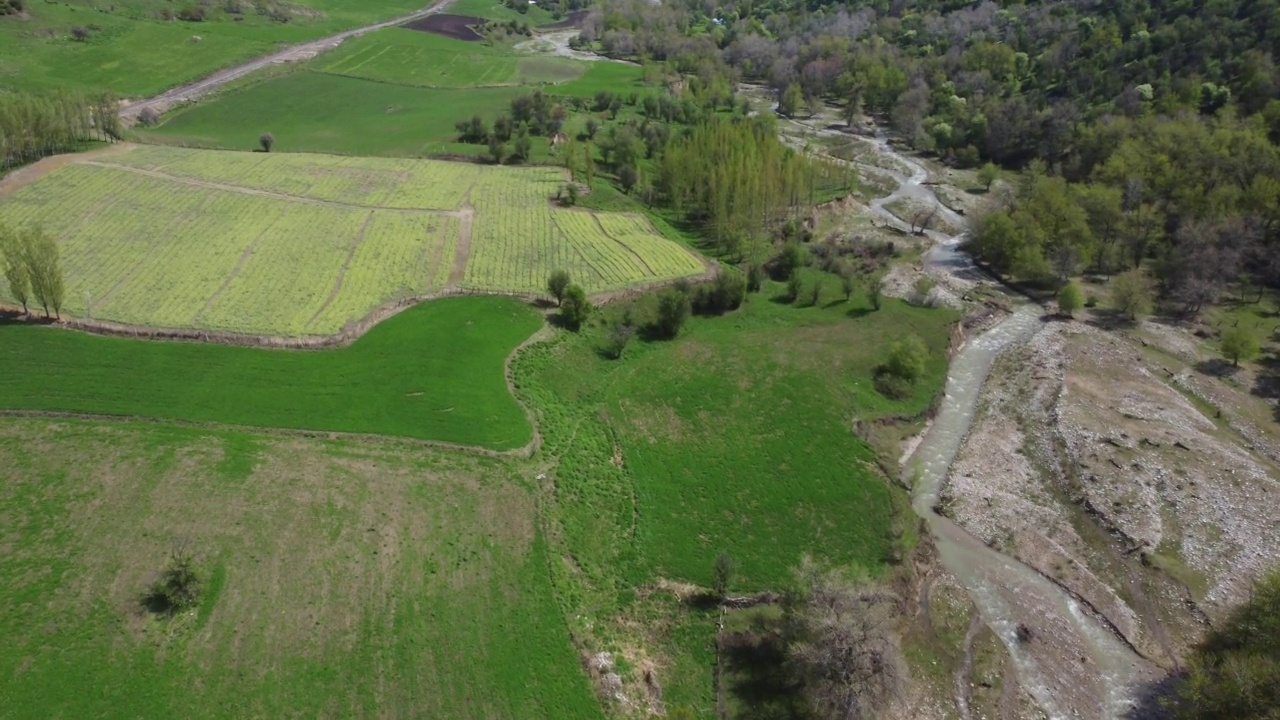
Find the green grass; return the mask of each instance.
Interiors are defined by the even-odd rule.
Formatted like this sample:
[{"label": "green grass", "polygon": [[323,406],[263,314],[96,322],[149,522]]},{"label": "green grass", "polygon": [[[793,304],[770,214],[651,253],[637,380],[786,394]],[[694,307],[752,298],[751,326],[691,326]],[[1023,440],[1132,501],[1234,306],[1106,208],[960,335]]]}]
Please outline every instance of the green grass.
[{"label": "green grass", "polygon": [[478,42],[466,42],[428,33],[399,28],[391,28],[348,41],[336,50],[319,57],[311,66],[318,71],[338,75],[427,87],[486,87],[568,82],[581,76],[588,68],[589,63],[565,58],[521,56],[504,46]]},{"label": "green grass", "polygon": [[[252,436],[157,425],[127,425],[9,418],[0,421],[0,579],[0,628],[6,643],[0,658],[0,692],[7,717],[299,717],[405,716],[451,718],[600,718],[601,712],[572,647],[546,575],[546,546],[538,527],[533,489],[508,462],[412,449],[301,439],[261,442]],[[140,600],[175,544],[185,544],[204,580],[199,607],[171,618],[150,614]],[[257,444],[255,468],[241,480],[230,480],[215,469],[227,446],[244,444]]]},{"label": "green grass", "polygon": [[487,153],[486,146],[457,144],[455,123],[476,113],[489,118],[507,110],[511,99],[526,90],[515,87],[468,89],[430,89],[310,72],[299,72],[229,93],[178,112],[155,129],[137,133],[144,141],[200,147],[247,150],[255,148],[262,132],[273,132],[278,151],[414,157],[448,153],[475,155]]},{"label": "green grass", "polygon": [[[830,277],[827,292],[815,309],[770,301],[782,289],[775,283],[739,312],[723,318],[696,318],[676,342],[635,343],[622,362],[602,359],[596,350],[606,331],[603,326],[527,353],[517,366],[517,377],[541,416],[547,451],[560,457],[557,488],[567,540],[588,579],[606,587],[618,583],[610,574],[620,572],[636,585],[660,576],[710,585],[713,560],[719,552],[728,552],[737,566],[735,590],[778,588],[806,552],[838,565],[852,562],[871,569],[883,567],[893,548],[891,490],[872,465],[873,451],[851,434],[853,420],[924,410],[945,378],[947,335],[955,313],[915,308],[890,299],[875,313],[857,296],[851,305],[838,300]],[[873,369],[886,358],[888,344],[908,331],[921,335],[932,352],[927,374],[911,399],[894,403],[873,390]]]},{"label": "green grass", "polygon": [[[220,68],[270,52],[282,45],[302,42],[407,13],[424,6],[423,0],[388,0],[374,4],[355,0],[301,0],[293,5],[318,11],[295,15],[287,24],[257,14],[250,5],[239,22],[221,11],[222,3],[214,3],[209,22],[158,21],[156,13],[163,9],[176,10],[183,6],[157,0],[121,0],[108,4],[75,0],[61,3],[29,2],[27,17],[0,17],[0,88],[37,89],[65,87],[112,90],[124,96],[145,96],[207,75]],[[79,26],[97,26],[88,42],[76,42],[70,38],[70,29]]]},{"label": "green grass", "polygon": [[284,351],[205,344],[156,342],[96,336],[56,329],[10,324],[0,326],[0,408],[76,412],[289,428],[383,434],[507,449],[523,446],[532,437],[529,424],[504,384],[503,366],[508,354],[542,325],[540,314],[522,303],[504,297],[443,299],[415,307],[381,323],[349,348],[323,351]]}]

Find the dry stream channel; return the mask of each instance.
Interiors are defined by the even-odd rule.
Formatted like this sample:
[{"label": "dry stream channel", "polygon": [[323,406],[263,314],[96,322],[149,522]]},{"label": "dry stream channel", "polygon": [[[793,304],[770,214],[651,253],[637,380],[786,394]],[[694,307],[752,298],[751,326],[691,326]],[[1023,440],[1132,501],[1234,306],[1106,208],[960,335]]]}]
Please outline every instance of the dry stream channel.
[{"label": "dry stream channel", "polygon": [[[997,634],[1010,653],[1022,687],[1049,717],[1075,717],[1079,707],[1064,696],[1083,691],[1101,693],[1096,706],[1108,717],[1122,717],[1132,708],[1136,687],[1153,676],[1154,669],[1098,617],[1061,586],[1025,564],[987,546],[934,509],[953,462],[978,408],[982,387],[996,358],[1005,350],[1028,341],[1041,326],[1042,309],[1033,303],[1015,300],[1015,310],[999,324],[968,340],[951,360],[941,408],[903,469],[912,490],[913,508],[931,530],[942,565],[966,588],[983,621]],[[964,220],[941,203],[926,183],[928,173],[922,164],[892,148],[883,135],[861,140],[873,144],[875,152],[886,154],[911,173],[888,171],[899,185],[890,195],[870,201],[869,209],[883,220],[901,226],[902,222],[883,207],[901,197],[936,206],[940,215],[956,227],[964,227]],[[973,262],[957,248],[962,237],[929,231],[933,246],[924,259],[934,271],[973,274]],[[1090,675],[1094,690],[1070,687],[1069,676]],[[1068,648],[1077,667],[1063,668],[1062,656]],[[1039,652],[1046,642],[1056,644],[1055,652]],[[969,718],[961,693],[961,714]]]}]

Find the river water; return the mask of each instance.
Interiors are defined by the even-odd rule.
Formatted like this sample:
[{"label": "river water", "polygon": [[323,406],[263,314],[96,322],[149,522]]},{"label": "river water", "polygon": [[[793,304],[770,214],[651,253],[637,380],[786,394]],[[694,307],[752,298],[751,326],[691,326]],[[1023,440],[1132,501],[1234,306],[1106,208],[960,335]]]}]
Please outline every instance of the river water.
[{"label": "river water", "polygon": [[[984,623],[998,635],[1010,652],[1021,685],[1049,717],[1124,717],[1133,706],[1135,688],[1151,677],[1152,667],[1101,620],[1086,610],[1069,592],[1034,569],[986,545],[934,510],[952,463],[977,412],[982,387],[997,357],[1004,351],[1027,341],[1042,327],[1042,308],[1028,302],[1016,301],[1014,311],[1000,323],[966,342],[951,360],[942,407],[903,468],[904,478],[912,487],[913,509],[926,523],[934,539],[942,565],[966,588]],[[881,135],[869,140],[876,151],[890,156],[911,173],[889,172],[899,184],[891,195],[869,202],[870,210],[886,220],[892,217],[883,206],[904,196],[938,206],[940,215],[959,228],[965,221],[940,203],[926,181],[928,173],[917,160],[894,150]],[[973,276],[973,262],[958,249],[962,237],[930,232],[935,245],[924,258],[931,271]],[[1020,624],[1033,631],[1032,640],[1019,639]],[[961,712],[967,719],[970,714],[960,693]],[[1053,643],[1057,646],[1047,653],[1043,643]],[[1070,665],[1063,663],[1063,655],[1071,655]]]}]

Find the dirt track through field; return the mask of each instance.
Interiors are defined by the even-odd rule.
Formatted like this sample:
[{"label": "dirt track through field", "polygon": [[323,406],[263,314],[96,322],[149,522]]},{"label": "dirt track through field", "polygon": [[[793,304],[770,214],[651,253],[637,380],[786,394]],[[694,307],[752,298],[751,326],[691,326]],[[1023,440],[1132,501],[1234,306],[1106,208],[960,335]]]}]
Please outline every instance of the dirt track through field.
[{"label": "dirt track through field", "polygon": [[406,208],[347,203],[319,199],[236,185],[215,182],[168,174],[160,171],[89,160],[84,160],[81,164],[123,171],[172,182],[208,189],[256,196],[289,202],[294,202],[346,210],[370,210],[416,214],[451,214],[458,215],[459,211],[413,208]]},{"label": "dirt track through field", "polygon": [[468,195],[465,206],[455,214],[459,219],[458,241],[453,266],[446,287],[451,288],[458,288],[464,279],[467,262],[469,258],[473,221],[475,212]]},{"label": "dirt track through field", "polygon": [[120,108],[121,121],[127,126],[134,124],[146,107],[161,114],[175,105],[196,100],[229,82],[270,65],[308,60],[326,51],[334,49],[347,40],[371,32],[419,20],[445,11],[454,0],[439,0],[430,6],[408,15],[346,31],[330,36],[287,48],[217,72],[197,82],[175,88],[153,97],[122,104]]},{"label": "dirt track through field", "polygon": [[305,327],[310,328],[326,309],[338,296],[341,290],[345,276],[350,266],[352,260],[362,243],[368,229],[374,218],[374,212],[371,211],[353,241],[329,294],[322,305],[308,321]]},{"label": "dirt track through field", "polygon": [[637,261],[651,276],[656,274],[646,261],[630,247],[608,232],[597,215],[593,212],[591,216],[600,232],[618,245],[623,250]]}]

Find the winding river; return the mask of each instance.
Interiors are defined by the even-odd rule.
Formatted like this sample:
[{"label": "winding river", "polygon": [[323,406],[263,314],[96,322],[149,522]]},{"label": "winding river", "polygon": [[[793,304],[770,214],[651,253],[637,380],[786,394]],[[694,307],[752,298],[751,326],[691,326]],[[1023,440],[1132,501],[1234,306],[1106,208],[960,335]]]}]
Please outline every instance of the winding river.
[{"label": "winding river", "polygon": [[[943,566],[967,589],[982,619],[1008,647],[1021,685],[1049,717],[1123,717],[1134,706],[1134,689],[1152,676],[1153,668],[1100,619],[1086,609],[1069,592],[1033,568],[986,545],[934,509],[952,463],[976,413],[981,389],[997,357],[1006,349],[1028,341],[1041,325],[1042,308],[1023,300],[1001,323],[966,342],[951,361],[942,407],[902,471],[912,488],[913,509],[930,528]],[[879,169],[895,179],[899,186],[889,195],[869,202],[870,211],[890,223],[903,224],[883,207],[900,197],[936,205],[940,216],[956,227],[964,227],[964,220],[940,202],[926,182],[928,171],[918,161],[893,149],[883,135],[863,139],[909,172]],[[931,270],[965,275],[975,272],[971,260],[957,249],[962,237],[928,232],[935,244],[924,259]],[[967,692],[956,692],[962,715],[968,719]],[[1042,651],[1045,643],[1053,643],[1053,651]]]}]

